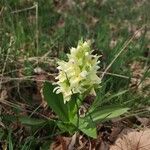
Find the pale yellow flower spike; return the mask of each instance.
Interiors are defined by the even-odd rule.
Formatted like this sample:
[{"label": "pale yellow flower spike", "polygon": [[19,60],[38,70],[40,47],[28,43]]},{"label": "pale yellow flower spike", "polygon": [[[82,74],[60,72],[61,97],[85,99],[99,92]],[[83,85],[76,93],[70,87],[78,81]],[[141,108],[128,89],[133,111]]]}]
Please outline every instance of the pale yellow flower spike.
[{"label": "pale yellow flower spike", "polygon": [[96,74],[99,68],[98,64],[99,64],[98,58],[100,58],[96,55],[92,55],[92,52],[90,46],[90,41],[85,41],[87,42],[79,42],[77,48],[71,48],[70,50],[70,54],[67,55],[69,60],[67,62],[63,61],[59,61],[58,64],[59,65],[58,67],[59,73],[57,77],[55,78],[59,81],[53,84],[59,85],[53,90],[58,94],[58,93],[62,93],[63,94],[64,102],[65,103],[71,99],[71,95],[76,93],[85,94],[86,92],[90,92],[90,94],[96,95],[95,90],[96,86],[97,88],[101,81],[101,80]]}]

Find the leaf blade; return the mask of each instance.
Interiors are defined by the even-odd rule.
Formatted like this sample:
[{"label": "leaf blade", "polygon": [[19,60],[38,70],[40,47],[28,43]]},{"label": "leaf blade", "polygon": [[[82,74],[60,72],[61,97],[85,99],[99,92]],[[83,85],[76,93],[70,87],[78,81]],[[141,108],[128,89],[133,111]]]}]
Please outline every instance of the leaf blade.
[{"label": "leaf blade", "polygon": [[65,121],[69,121],[68,110],[68,108],[66,104],[65,105],[63,99],[62,94],[57,94],[53,92],[53,89],[56,87],[50,83],[46,82],[44,83],[43,92],[44,98],[47,102],[48,104],[55,113],[59,116],[61,120]]},{"label": "leaf blade", "polygon": [[98,108],[94,111],[93,112],[88,114],[89,115],[91,115],[91,117],[93,120],[93,121],[97,123],[102,121],[107,120],[118,117],[119,116],[125,113],[130,109],[126,107],[121,107],[117,105],[113,105],[115,106],[108,106],[104,107],[101,109],[99,108],[98,110]]}]

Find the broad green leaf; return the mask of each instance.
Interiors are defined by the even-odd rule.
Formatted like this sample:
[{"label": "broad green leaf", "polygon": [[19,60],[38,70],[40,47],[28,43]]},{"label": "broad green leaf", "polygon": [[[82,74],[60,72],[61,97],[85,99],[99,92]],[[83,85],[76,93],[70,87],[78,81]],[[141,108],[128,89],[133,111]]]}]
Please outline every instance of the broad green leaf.
[{"label": "broad green leaf", "polygon": [[48,104],[54,112],[58,115],[61,120],[65,121],[69,121],[69,114],[68,105],[66,104],[64,104],[63,98],[62,94],[55,94],[53,91],[53,90],[55,86],[50,83],[46,82],[45,82],[43,90],[43,93],[44,97]]},{"label": "broad green leaf", "polygon": [[92,121],[91,119],[85,119],[87,120],[81,119],[80,120],[79,125],[79,129],[88,136],[93,138],[97,138],[96,126]]},{"label": "broad green leaf", "polygon": [[114,105],[116,106],[112,106],[102,107],[96,108],[96,110],[88,114],[89,117],[89,114],[95,123],[96,123],[107,120],[117,117],[125,113],[129,110],[129,108],[125,108],[118,106]]},{"label": "broad green leaf", "polygon": [[65,123],[61,121],[57,121],[57,125],[60,130],[64,132],[68,132],[68,133],[72,134],[76,131],[76,127],[71,123]]},{"label": "broad green leaf", "polygon": [[79,121],[77,118],[76,116],[72,122],[78,129],[88,136],[93,138],[97,138],[96,125],[95,124],[90,117],[83,118],[79,118]]}]

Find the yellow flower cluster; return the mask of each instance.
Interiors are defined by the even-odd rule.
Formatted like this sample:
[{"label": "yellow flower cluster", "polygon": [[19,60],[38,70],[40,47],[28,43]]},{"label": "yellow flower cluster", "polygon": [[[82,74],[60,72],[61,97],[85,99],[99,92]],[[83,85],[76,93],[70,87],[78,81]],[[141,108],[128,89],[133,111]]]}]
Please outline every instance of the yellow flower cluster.
[{"label": "yellow flower cluster", "polygon": [[90,46],[91,46],[89,41],[85,42],[81,42],[81,40],[78,44],[77,48],[71,48],[70,53],[71,54],[67,54],[68,57],[68,61],[67,62],[63,61],[59,61],[58,64],[59,66],[57,67],[59,71],[59,75],[55,78],[58,80],[55,84],[58,85],[54,90],[58,95],[58,93],[62,93],[63,94],[64,102],[65,103],[71,99],[71,95],[75,94],[76,93],[85,94],[87,91],[88,93],[96,95],[94,88],[98,86],[100,84],[101,80],[96,74],[99,68],[98,64],[99,64],[98,58],[100,58],[96,55],[92,55],[92,52]]}]

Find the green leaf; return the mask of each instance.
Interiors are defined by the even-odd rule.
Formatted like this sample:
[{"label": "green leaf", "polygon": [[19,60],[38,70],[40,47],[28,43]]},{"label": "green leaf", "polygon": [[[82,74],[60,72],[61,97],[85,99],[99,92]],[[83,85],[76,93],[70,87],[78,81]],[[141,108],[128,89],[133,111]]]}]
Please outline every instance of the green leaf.
[{"label": "green leaf", "polygon": [[119,106],[113,105],[115,106],[108,106],[100,108],[100,107],[95,110],[92,112],[88,114],[88,116],[90,115],[94,122],[97,123],[99,122],[108,120],[119,116],[125,113],[130,109],[128,108],[124,108]]},{"label": "green leaf", "polygon": [[43,150],[50,150],[51,148],[52,141],[48,140],[47,141],[43,141],[42,145],[40,149]]},{"label": "green leaf", "polygon": [[30,150],[31,149],[31,145],[34,140],[34,137],[32,136],[28,136],[25,140],[24,145],[21,146],[21,150]]},{"label": "green leaf", "polygon": [[13,150],[12,135],[12,132],[10,128],[8,135],[8,142],[9,146],[8,144],[9,150]]},{"label": "green leaf", "polygon": [[22,115],[20,118],[19,116],[19,121],[23,124],[31,126],[41,126],[46,123],[46,120],[33,118],[28,117],[24,116],[24,118]]},{"label": "green leaf", "polygon": [[43,93],[44,97],[48,104],[52,109],[59,117],[61,120],[65,121],[69,121],[69,114],[68,105],[66,104],[64,104],[63,98],[62,94],[55,94],[53,91],[53,89],[56,87],[50,83],[46,82],[44,84]]},{"label": "green leaf", "polygon": [[4,114],[0,114],[0,117],[2,117],[2,120],[8,122],[13,122],[17,120],[17,117],[13,115],[9,115],[5,114],[4,116]]},{"label": "green leaf", "polygon": [[3,129],[1,127],[0,129],[0,141],[1,141],[5,133]]},{"label": "green leaf", "polygon": [[79,129],[88,136],[92,137],[93,138],[97,138],[96,126],[92,120],[90,119],[80,119],[79,125]]},{"label": "green leaf", "polygon": [[53,120],[49,120],[51,119],[47,120],[41,119],[33,118],[26,116],[20,116],[8,115],[0,115],[1,116],[2,116],[3,120],[9,123],[12,122],[18,122],[19,121],[21,123],[25,125],[32,126],[41,126],[45,124],[50,124],[54,125],[55,123],[55,121]]},{"label": "green leaf", "polygon": [[[79,120],[77,118],[76,116],[72,122],[78,129],[88,136],[93,138],[97,138],[96,125],[95,124],[90,117],[83,118],[79,118]],[[78,120],[79,121],[79,125],[78,122]]]},{"label": "green leaf", "polygon": [[61,121],[57,121],[57,125],[60,130],[64,132],[69,132],[67,133],[72,134],[76,131],[76,127],[71,123],[66,123]]}]

